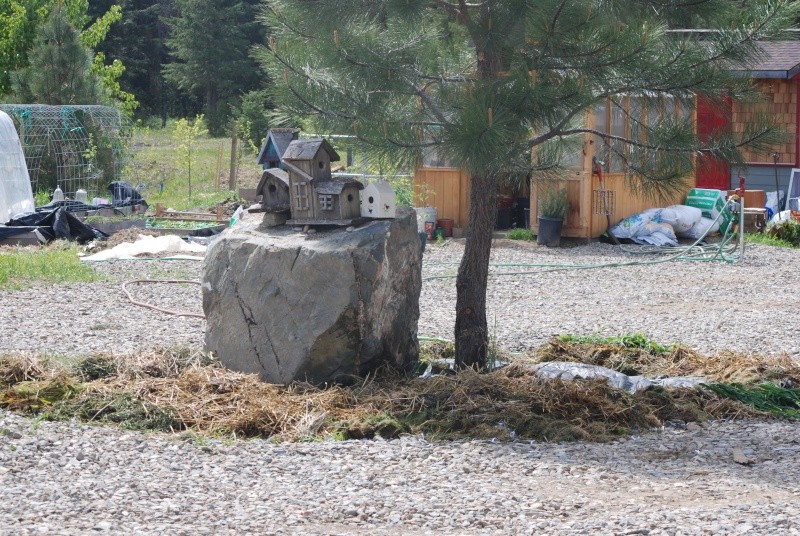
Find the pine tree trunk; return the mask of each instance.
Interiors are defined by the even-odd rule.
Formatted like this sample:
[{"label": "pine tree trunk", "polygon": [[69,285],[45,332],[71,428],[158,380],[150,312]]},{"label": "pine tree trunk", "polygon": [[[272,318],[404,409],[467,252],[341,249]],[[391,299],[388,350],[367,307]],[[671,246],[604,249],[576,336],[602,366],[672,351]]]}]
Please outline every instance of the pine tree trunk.
[{"label": "pine tree trunk", "polygon": [[488,346],[488,334],[486,314],[486,293],[492,234],[496,217],[496,179],[492,176],[480,176],[476,175],[471,177],[471,187],[465,251],[458,273],[456,285],[457,294],[456,309],[455,339],[456,353],[455,358],[457,368],[470,367],[480,369],[486,367]]}]

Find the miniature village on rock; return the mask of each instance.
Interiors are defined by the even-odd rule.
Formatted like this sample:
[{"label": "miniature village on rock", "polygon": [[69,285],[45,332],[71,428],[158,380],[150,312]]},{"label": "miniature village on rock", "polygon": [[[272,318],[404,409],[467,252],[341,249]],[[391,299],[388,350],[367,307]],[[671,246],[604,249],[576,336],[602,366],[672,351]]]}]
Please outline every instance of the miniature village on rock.
[{"label": "miniature village on rock", "polygon": [[333,175],[331,164],[341,158],[326,139],[299,139],[299,132],[292,129],[271,129],[268,133],[257,160],[265,168],[255,193],[261,196],[261,203],[250,208],[248,212],[264,212],[266,225],[339,226],[357,226],[369,219],[386,219],[396,217],[396,197],[391,185],[384,181],[376,181],[365,185],[353,176]]}]

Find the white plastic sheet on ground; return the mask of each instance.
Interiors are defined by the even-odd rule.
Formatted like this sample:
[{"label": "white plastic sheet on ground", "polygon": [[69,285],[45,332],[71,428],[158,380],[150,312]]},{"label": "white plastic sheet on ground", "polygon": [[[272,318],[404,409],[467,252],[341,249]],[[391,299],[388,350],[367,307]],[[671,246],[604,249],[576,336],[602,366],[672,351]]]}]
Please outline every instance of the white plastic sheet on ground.
[{"label": "white plastic sheet on ground", "polygon": [[207,246],[199,244],[186,242],[176,235],[166,235],[157,237],[140,235],[138,240],[132,243],[126,242],[109,249],[82,258],[83,261],[101,261],[113,259],[134,259],[141,255],[153,256],[171,253],[170,258],[181,258],[189,260],[202,260],[202,256],[181,255],[188,253],[198,253],[205,254]]},{"label": "white plastic sheet on ground", "polygon": [[30,180],[21,144],[12,120],[5,112],[0,111],[0,225],[22,214],[35,212],[35,205]]}]

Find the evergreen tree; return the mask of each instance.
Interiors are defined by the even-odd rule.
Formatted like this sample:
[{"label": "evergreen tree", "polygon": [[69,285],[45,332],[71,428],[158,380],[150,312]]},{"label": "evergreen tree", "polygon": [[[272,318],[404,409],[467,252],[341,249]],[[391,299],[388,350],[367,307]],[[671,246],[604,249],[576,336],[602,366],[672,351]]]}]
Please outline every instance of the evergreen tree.
[{"label": "evergreen tree", "polygon": [[[175,9],[173,0],[103,0],[90,3],[88,15],[92,18],[98,17],[107,12],[115,4],[121,6],[123,13],[123,19],[111,27],[107,37],[96,48],[97,52],[103,53],[110,61],[119,60],[126,66],[119,81],[123,89],[136,95],[141,105],[137,112],[145,116],[158,115],[166,111],[169,92],[161,71],[162,66],[168,59],[166,43],[168,28],[164,20],[175,15]],[[201,107],[189,111],[186,115],[195,115],[201,112]]]},{"label": "evergreen tree", "polygon": [[242,1],[228,0],[174,0],[179,15],[169,21],[170,33],[167,44],[174,61],[164,66],[163,72],[166,79],[182,91],[201,94],[204,100],[206,117],[210,133],[214,135],[223,134],[231,111],[230,105],[234,105],[240,96],[249,90],[257,88],[259,80],[257,66],[249,55],[251,45],[261,40],[259,27],[255,22],[254,12],[255,0]]},{"label": "evergreen tree", "polygon": [[81,43],[79,34],[69,21],[65,10],[57,6],[45,24],[39,30],[35,45],[30,54],[28,66],[14,74],[13,93],[20,102],[33,102],[56,105],[75,104],[97,104],[103,98],[99,78],[92,70],[92,61],[88,49]]},{"label": "evergreen tree", "polygon": [[[616,156],[627,161],[631,184],[654,195],[681,187],[698,149],[730,160],[743,142],[769,143],[771,129],[760,124],[739,138],[717,136],[703,148],[690,120],[667,120],[638,126],[632,138],[590,131],[581,118],[598,103],[635,94],[654,103],[669,96],[691,109],[698,95],[719,102],[725,94],[736,100],[752,92],[744,80],[728,76],[724,66],[743,61],[755,54],[754,40],[774,38],[797,18],[799,3],[788,0],[697,0],[481,0],[267,0],[264,20],[273,33],[259,56],[275,84],[274,100],[284,117],[310,119],[318,133],[352,134],[372,149],[412,163],[424,150],[437,149],[471,174],[471,190],[465,252],[458,272],[455,332],[456,360],[460,366],[485,366],[487,353],[486,288],[498,183],[502,176],[531,169],[532,153],[534,170],[557,172],[563,147],[590,132]],[[670,32],[669,28],[704,28],[704,33]],[[669,158],[655,159],[655,151],[668,152]]]}]

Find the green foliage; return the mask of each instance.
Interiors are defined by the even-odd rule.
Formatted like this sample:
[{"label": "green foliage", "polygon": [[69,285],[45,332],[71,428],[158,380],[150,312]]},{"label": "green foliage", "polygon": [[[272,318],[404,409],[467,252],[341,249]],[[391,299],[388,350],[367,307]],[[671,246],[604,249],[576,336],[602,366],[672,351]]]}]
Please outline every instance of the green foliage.
[{"label": "green foliage", "polygon": [[192,123],[184,118],[178,120],[174,123],[173,130],[173,135],[176,142],[180,157],[184,164],[186,169],[188,181],[188,196],[191,200],[192,194],[192,185],[191,181],[192,177],[192,153],[199,139],[203,136],[207,135],[208,131],[204,128],[203,123],[204,119],[203,115],[198,115]]},{"label": "green foliage", "polygon": [[720,395],[743,403],[761,411],[767,412],[780,417],[800,418],[800,389],[785,388],[771,383],[764,383],[754,386],[750,386],[734,383],[716,383],[702,386]]},{"label": "green foliage", "polygon": [[539,216],[554,218],[559,218],[563,219],[566,215],[569,208],[567,193],[565,188],[551,188],[543,188],[540,193],[539,208]]},{"label": "green foliage", "polygon": [[518,240],[531,241],[536,239],[536,237],[531,230],[522,228],[515,228],[508,231],[505,237],[512,240]]},{"label": "green foliage", "polygon": [[663,345],[648,338],[641,332],[619,336],[614,336],[606,337],[597,335],[587,336],[579,336],[567,334],[559,335],[558,339],[563,342],[587,345],[615,345],[627,348],[645,349],[653,353],[668,353],[673,351],[675,345]]},{"label": "green foliage", "polygon": [[414,188],[412,176],[395,176],[387,179],[387,180],[391,185],[395,193],[397,206],[413,207]]},{"label": "green foliage", "polygon": [[[145,184],[144,195],[149,204],[162,203],[165,207],[177,210],[195,210],[208,207],[232,199],[238,199],[238,193],[227,190],[227,180],[223,183],[221,189],[217,189],[215,175],[218,161],[222,163],[224,171],[228,167],[230,154],[230,139],[202,136],[195,141],[191,153],[192,175],[192,198],[188,198],[188,181],[186,159],[178,149],[178,141],[175,136],[174,122],[170,122],[167,129],[135,127],[130,144],[130,157],[122,174],[123,179],[137,185]],[[253,158],[243,162],[240,167],[240,177],[251,177],[252,184],[241,184],[254,187],[262,171]]]},{"label": "green foliage", "polygon": [[[79,41],[85,48],[95,48],[104,40],[112,25],[122,18],[121,6],[113,5],[86,28],[91,20],[88,14],[89,0],[65,0],[61,2],[54,0],[6,0],[0,3],[0,96],[12,88],[12,77],[18,78],[16,90],[17,101],[36,102],[35,89],[27,87],[37,76],[28,69],[30,60],[34,70],[42,67],[42,58],[33,55],[35,41],[40,41],[38,49],[42,48],[40,38],[58,11],[63,21],[78,31]],[[111,98],[119,100],[127,112],[136,107],[133,95],[122,91],[116,82],[124,68],[120,62],[115,62],[103,69],[104,55],[95,56],[91,69],[93,73],[99,76],[103,87],[107,90]],[[83,73],[85,68],[84,61],[74,44],[59,44],[63,52],[63,58],[50,55],[43,64],[49,68],[56,67],[55,76],[64,71],[74,75],[63,63],[64,58],[70,58],[69,62]],[[83,82],[91,82],[91,77],[82,74]],[[89,103],[86,99],[66,101]],[[62,85],[69,77],[60,77]],[[75,81],[65,84],[74,88]],[[101,94],[89,93],[99,99]],[[47,38],[52,40],[53,36],[51,31]],[[51,95],[52,89],[44,96]],[[22,71],[15,76],[14,71]]]},{"label": "green foliage", "polygon": [[268,94],[265,90],[250,91],[242,97],[242,103],[236,115],[240,133],[242,138],[246,140],[251,150],[257,155],[265,138],[270,125],[269,118],[269,113],[270,106]]},{"label": "green foliage", "polygon": [[748,233],[744,236],[748,244],[759,244],[776,247],[792,248],[799,247],[789,242],[772,236],[768,233],[760,233]]},{"label": "green foliage", "polygon": [[784,243],[788,244],[792,247],[800,247],[800,222],[792,220],[780,222],[771,225],[766,232],[769,237]]},{"label": "green foliage", "polygon": [[39,285],[95,281],[97,277],[94,271],[79,261],[77,247],[72,245],[64,246],[57,244],[39,251],[35,251],[24,249],[0,253],[0,289],[16,289]]},{"label": "green foliage", "polygon": [[28,67],[17,72],[14,78],[13,89],[16,96],[21,102],[37,102],[54,105],[73,104],[97,104],[101,98],[99,79],[91,70],[91,62],[86,48],[81,44],[78,33],[70,23],[62,9],[55,9],[49,19],[37,34],[37,42],[30,54],[30,63]]},{"label": "green foliage", "polygon": [[[122,8],[118,5],[112,5],[110,9],[103,15],[96,20],[87,28],[81,32],[80,39],[82,44],[88,48],[95,48],[105,39],[113,24],[122,18]],[[88,1],[86,7],[88,9]]]},{"label": "green foliage", "polygon": [[131,93],[122,90],[119,81],[126,68],[119,59],[115,59],[109,66],[105,62],[105,53],[99,52],[94,56],[91,71],[99,77],[104,88],[108,95],[119,104],[120,108],[127,116],[131,116],[139,104],[135,96]]},{"label": "green foliage", "polygon": [[42,189],[35,191],[34,198],[35,206],[42,206],[48,204],[51,200],[52,196],[50,191]]},{"label": "green foliage", "polygon": [[247,90],[256,87],[259,81],[256,65],[249,55],[250,46],[255,42],[260,33],[253,13],[255,2],[222,0],[174,0],[178,15],[167,20],[171,31],[166,43],[174,60],[164,66],[163,72],[166,79],[182,91],[200,96],[204,99],[204,114],[207,120],[209,130],[213,136],[223,136],[228,128],[232,105],[238,96]]}]

